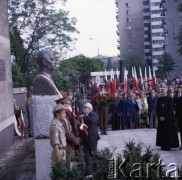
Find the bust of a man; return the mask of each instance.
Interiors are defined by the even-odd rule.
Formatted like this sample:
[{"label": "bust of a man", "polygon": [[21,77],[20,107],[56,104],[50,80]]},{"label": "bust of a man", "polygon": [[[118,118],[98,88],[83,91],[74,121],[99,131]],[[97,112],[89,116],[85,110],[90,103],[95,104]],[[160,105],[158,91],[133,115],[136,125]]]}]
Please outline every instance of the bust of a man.
[{"label": "bust of a man", "polygon": [[55,70],[55,66],[54,59],[50,51],[46,50],[43,50],[39,52],[37,56],[37,63],[39,67],[39,71],[37,75],[34,77],[33,82],[33,95],[59,95],[59,90],[58,92],[57,88],[54,83],[51,76],[52,72]]}]

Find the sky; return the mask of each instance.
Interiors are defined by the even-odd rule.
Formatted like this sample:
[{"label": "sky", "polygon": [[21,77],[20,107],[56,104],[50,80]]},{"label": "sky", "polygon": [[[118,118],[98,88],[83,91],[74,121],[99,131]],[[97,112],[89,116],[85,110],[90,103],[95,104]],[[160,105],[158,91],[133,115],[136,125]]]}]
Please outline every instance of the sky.
[{"label": "sky", "polygon": [[[116,9],[115,0],[67,0],[65,7],[65,9],[70,11],[70,17],[76,17],[77,21],[76,29],[81,33],[78,35],[76,35],[77,41],[74,46],[75,46],[75,50],[74,50],[68,54],[69,57],[76,56],[74,55],[82,54],[88,57],[93,57],[98,55],[98,49],[99,51],[99,55],[110,56],[116,56],[120,53],[119,52],[117,48],[117,37],[118,39],[116,32],[117,27],[116,26],[117,21],[116,20]],[[92,38],[93,40],[89,39]]]}]

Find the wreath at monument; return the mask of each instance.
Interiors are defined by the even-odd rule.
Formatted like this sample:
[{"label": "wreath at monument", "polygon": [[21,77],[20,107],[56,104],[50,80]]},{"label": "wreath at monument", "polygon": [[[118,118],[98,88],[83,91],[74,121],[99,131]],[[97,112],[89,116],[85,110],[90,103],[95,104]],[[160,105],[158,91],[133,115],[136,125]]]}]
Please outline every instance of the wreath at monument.
[{"label": "wreath at monument", "polygon": [[101,107],[104,106],[108,106],[112,103],[117,101],[118,99],[118,97],[111,93],[110,94],[108,93],[103,93],[105,94],[98,93],[100,94],[93,95],[91,98],[91,103],[95,106]]}]

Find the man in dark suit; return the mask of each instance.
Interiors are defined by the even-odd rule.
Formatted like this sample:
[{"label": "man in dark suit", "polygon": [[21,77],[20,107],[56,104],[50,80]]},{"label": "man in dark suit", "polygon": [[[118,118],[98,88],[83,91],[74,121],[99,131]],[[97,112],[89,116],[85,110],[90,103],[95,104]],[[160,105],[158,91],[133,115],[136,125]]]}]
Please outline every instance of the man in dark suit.
[{"label": "man in dark suit", "polygon": [[148,106],[149,122],[149,127],[152,128],[156,128],[157,126],[157,117],[156,110],[157,100],[158,98],[155,94],[155,90],[151,90],[150,94],[147,98]]},{"label": "man in dark suit", "polygon": [[177,97],[175,111],[176,109],[176,117],[178,121],[178,125],[180,133],[181,141],[181,148],[179,149],[182,149],[182,89],[180,88],[178,88],[178,92]]},{"label": "man in dark suit", "polygon": [[97,147],[97,143],[100,138],[98,134],[97,127],[97,119],[96,115],[92,112],[93,108],[91,104],[90,103],[86,103],[85,105],[84,103],[83,110],[84,115],[83,118],[83,123],[87,126],[87,130],[85,131],[81,131],[81,138],[83,147],[84,159],[86,167],[86,172],[87,174],[91,174],[92,173],[92,169],[93,153],[96,152]]}]

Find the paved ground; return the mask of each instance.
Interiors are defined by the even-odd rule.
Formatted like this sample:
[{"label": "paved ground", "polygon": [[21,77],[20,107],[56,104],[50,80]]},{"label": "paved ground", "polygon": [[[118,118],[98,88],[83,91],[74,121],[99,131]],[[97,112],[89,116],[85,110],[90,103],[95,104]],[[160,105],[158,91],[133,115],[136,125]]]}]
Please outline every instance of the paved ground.
[{"label": "paved ground", "polygon": [[35,180],[35,152],[33,138],[27,138],[29,139],[25,139],[22,141],[16,141],[15,145],[9,149],[10,150],[1,156],[0,157],[0,180]]},{"label": "paved ground", "polygon": [[150,146],[154,153],[159,153],[163,161],[167,165],[170,163],[175,163],[179,165],[181,164],[182,166],[182,150],[176,149],[171,149],[171,151],[166,151],[160,150],[160,147],[155,146],[156,140],[156,129],[136,129],[132,130],[126,130],[112,131],[108,131],[108,135],[102,135],[98,145],[99,149],[104,149],[102,148],[108,147],[113,150],[116,147],[115,153],[119,153],[122,154],[122,150],[123,152],[125,146],[125,142],[128,142],[133,139],[135,143],[141,142],[143,143],[144,149],[145,151],[145,146]]},{"label": "paved ground", "polygon": [[[171,163],[177,163],[178,165],[182,164],[182,150],[174,149],[170,151],[161,151],[160,148],[155,146],[156,134],[156,129],[137,129],[133,130],[128,130],[112,131],[108,131],[108,135],[103,135],[101,136],[101,140],[99,140],[98,148],[101,149],[108,147],[112,150],[116,147],[115,153],[119,153],[122,154],[122,150],[123,152],[125,146],[125,142],[129,142],[129,140],[133,140],[137,143],[142,142],[144,147],[147,146],[151,146],[152,149],[154,153],[159,153],[164,163],[168,164]],[[32,138],[27,139],[29,140],[23,140],[23,142],[18,142],[11,148],[9,152],[0,157],[0,179],[5,180],[35,180],[35,158],[34,143]],[[14,161],[11,160],[14,158]]]}]

